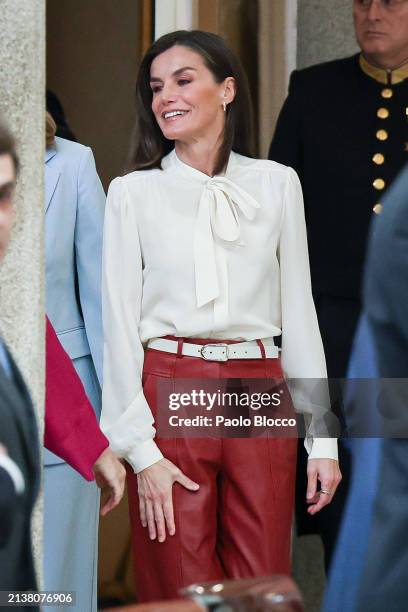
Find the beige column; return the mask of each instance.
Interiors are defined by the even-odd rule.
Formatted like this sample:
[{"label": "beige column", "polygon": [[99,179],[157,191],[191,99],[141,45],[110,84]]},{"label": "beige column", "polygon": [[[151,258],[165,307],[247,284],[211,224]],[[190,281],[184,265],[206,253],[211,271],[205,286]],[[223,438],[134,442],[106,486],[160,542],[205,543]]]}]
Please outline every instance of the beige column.
[{"label": "beige column", "polygon": [[200,0],[198,6],[198,24],[201,29],[212,31],[223,36],[241,59],[248,76],[255,113],[258,154],[262,157],[266,156],[279,112],[286,95],[289,76],[296,65],[296,26],[297,0]]},{"label": "beige column", "polygon": [[[0,270],[0,329],[20,367],[31,393],[36,408],[39,421],[42,428],[44,409],[44,272],[43,239],[44,206],[43,199],[45,73],[45,0],[0,0],[0,112],[16,136],[21,164],[21,173],[18,181],[16,203],[16,222],[10,250]],[[33,525],[33,538],[38,569],[40,565],[42,546],[42,507],[39,501]]]},{"label": "beige column", "polygon": [[155,0],[155,39],[169,32],[177,30],[190,30],[196,27],[197,11],[197,4],[198,0]]},{"label": "beige column", "polygon": [[237,55],[242,63],[247,75],[255,114],[255,129],[256,143],[258,144],[258,50],[257,42],[258,20],[258,4],[256,0],[198,0],[197,21],[199,29],[213,32],[222,36]]},{"label": "beige column", "polygon": [[258,67],[259,97],[258,102],[259,124],[259,150],[261,158],[267,156],[268,151],[279,113],[286,96],[290,73],[296,68],[296,24],[297,4],[296,0],[258,0]]}]

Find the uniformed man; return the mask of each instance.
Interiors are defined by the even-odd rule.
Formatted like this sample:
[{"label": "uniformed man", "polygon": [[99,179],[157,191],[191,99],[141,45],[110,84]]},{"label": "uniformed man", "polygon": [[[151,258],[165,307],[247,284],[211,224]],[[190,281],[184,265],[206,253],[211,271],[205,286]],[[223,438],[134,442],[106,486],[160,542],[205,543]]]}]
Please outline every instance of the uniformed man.
[{"label": "uniformed man", "polygon": [[[269,153],[270,159],[292,166],[298,172],[304,192],[313,290],[326,356],[329,376],[333,379],[345,377],[353,337],[360,310],[360,289],[369,223],[372,215],[381,213],[384,193],[408,158],[408,0],[353,0],[356,38],[362,52],[354,56],[310,67],[293,73],[290,82],[289,93],[281,112]],[[319,522],[318,529],[322,534],[328,565],[332,553],[347,485],[347,455],[339,449],[343,481],[332,505],[311,520]]]}]

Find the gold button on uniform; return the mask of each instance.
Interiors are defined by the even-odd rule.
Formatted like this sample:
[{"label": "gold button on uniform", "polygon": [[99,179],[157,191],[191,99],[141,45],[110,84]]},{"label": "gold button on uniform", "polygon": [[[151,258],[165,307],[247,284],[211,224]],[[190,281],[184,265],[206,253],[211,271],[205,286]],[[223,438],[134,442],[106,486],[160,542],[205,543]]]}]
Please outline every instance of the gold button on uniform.
[{"label": "gold button on uniform", "polygon": [[377,116],[382,119],[384,119],[388,118],[390,113],[389,113],[388,109],[382,107],[377,110]]},{"label": "gold button on uniform", "polygon": [[376,136],[378,140],[383,141],[387,140],[388,138],[388,132],[385,130],[381,129],[376,132]]},{"label": "gold button on uniform", "polygon": [[389,88],[386,88],[382,90],[381,95],[383,98],[388,99],[392,97],[393,95],[393,90]]},{"label": "gold button on uniform", "polygon": [[375,189],[380,190],[384,189],[385,185],[385,181],[383,179],[379,178],[378,178],[373,181],[373,185]]},{"label": "gold button on uniform", "polygon": [[380,153],[376,153],[372,158],[372,161],[377,165],[381,165],[384,163],[385,159],[384,155]]},{"label": "gold button on uniform", "polygon": [[373,207],[374,214],[380,214],[382,212],[383,206],[382,204],[378,203]]}]

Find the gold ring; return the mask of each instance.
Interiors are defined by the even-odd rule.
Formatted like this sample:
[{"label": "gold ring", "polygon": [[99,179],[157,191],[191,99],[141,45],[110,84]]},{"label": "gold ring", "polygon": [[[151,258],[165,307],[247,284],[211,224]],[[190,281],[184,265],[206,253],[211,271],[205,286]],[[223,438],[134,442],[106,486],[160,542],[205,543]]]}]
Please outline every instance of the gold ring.
[{"label": "gold ring", "polygon": [[332,493],[333,492],[323,489],[322,488],[319,492],[320,494],[331,495]]}]

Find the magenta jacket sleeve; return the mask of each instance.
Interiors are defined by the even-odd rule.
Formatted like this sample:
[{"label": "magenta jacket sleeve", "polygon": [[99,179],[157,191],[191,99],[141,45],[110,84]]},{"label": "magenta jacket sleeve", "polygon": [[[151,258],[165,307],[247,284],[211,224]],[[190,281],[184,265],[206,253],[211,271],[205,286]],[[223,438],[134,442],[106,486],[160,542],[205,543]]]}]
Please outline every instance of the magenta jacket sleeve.
[{"label": "magenta jacket sleeve", "polygon": [[45,429],[44,444],[46,448],[64,460],[87,480],[94,480],[92,466],[104,450],[109,446],[109,442],[100,429],[92,407],[87,397],[80,379],[75,370],[69,357],[62,347],[52,326],[47,317],[46,324],[46,391],[45,414]]}]

